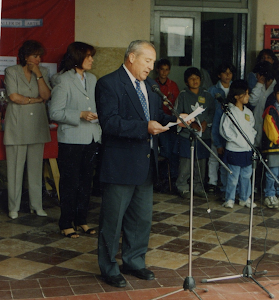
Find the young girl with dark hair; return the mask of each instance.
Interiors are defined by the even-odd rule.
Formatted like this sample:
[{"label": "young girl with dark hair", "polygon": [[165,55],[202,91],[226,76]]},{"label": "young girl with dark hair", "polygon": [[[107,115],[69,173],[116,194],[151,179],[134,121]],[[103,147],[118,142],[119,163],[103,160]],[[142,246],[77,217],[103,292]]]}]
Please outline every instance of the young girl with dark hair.
[{"label": "young girl with dark hair", "polygon": [[[239,205],[249,207],[251,206],[251,201],[250,197],[251,193],[252,157],[252,149],[228,116],[223,113],[220,124],[220,134],[225,138],[226,142],[224,157],[224,161],[228,166],[232,172],[232,174],[228,174],[225,197],[224,207],[229,208],[233,208],[235,201],[236,189],[238,184],[239,200]],[[234,120],[241,127],[253,145],[256,134],[254,127],[255,122],[253,114],[246,106],[249,100],[248,87],[248,83],[243,80],[236,80],[231,85],[227,98],[229,102],[228,107]],[[257,205],[253,203],[253,208]]]}]

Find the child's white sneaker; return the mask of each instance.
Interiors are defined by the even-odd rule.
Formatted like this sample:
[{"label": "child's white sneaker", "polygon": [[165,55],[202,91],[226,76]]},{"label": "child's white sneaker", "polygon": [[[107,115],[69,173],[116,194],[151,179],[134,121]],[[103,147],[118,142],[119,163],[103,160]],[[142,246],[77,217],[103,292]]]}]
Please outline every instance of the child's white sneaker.
[{"label": "child's white sneaker", "polygon": [[276,196],[269,196],[267,197],[266,197],[264,201],[265,205],[269,208],[277,208],[279,207],[278,200]]},{"label": "child's white sneaker", "polygon": [[[248,200],[244,201],[243,200],[239,200],[239,205],[245,207],[245,206],[249,208],[251,207],[251,200],[249,197]],[[257,207],[257,206],[254,202],[253,204],[253,208]]]},{"label": "child's white sneaker", "polygon": [[226,201],[221,205],[227,208],[233,208],[234,206],[234,201],[233,200],[230,200]]}]

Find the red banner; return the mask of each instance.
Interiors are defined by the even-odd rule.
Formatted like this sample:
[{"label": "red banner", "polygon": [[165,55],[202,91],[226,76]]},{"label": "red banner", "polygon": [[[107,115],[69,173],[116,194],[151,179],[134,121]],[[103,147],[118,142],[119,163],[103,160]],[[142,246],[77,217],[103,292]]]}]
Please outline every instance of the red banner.
[{"label": "red banner", "polygon": [[[2,0],[2,22],[0,46],[0,56],[17,56],[18,50],[24,41],[30,39],[36,40],[42,43],[46,50],[45,54],[43,57],[42,62],[47,62],[58,63],[65,52],[69,44],[74,41],[74,35],[75,25],[74,21],[75,17],[75,0],[48,0],[44,1],[20,0]],[[36,22],[41,24],[36,26]],[[35,23],[34,27],[31,26]]]}]

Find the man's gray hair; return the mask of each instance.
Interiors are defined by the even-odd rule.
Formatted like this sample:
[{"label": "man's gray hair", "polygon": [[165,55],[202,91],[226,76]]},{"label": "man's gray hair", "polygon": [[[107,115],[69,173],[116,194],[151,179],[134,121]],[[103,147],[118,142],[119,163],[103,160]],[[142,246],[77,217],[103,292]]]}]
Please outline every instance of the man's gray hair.
[{"label": "man's gray hair", "polygon": [[125,63],[131,53],[133,53],[137,55],[141,52],[141,49],[143,45],[148,45],[155,49],[155,46],[150,42],[146,40],[134,40],[136,41],[132,41],[126,50],[124,58],[124,61]]}]

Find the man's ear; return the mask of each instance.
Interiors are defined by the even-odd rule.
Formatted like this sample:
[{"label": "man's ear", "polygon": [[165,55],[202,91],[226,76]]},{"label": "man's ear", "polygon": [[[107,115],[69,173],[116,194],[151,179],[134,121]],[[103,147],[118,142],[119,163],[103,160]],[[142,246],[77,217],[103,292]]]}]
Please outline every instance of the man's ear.
[{"label": "man's ear", "polygon": [[136,57],[134,53],[130,53],[128,58],[130,63],[133,63]]}]

